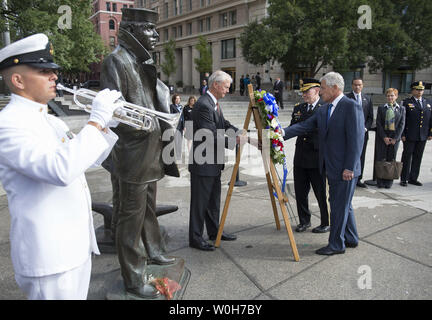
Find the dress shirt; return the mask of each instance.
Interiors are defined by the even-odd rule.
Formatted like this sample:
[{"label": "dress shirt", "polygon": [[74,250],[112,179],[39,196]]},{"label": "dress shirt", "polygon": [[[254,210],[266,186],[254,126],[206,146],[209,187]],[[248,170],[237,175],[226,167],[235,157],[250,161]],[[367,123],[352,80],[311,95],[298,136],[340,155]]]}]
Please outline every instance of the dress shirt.
[{"label": "dress shirt", "polygon": [[330,113],[330,118],[333,113],[337,105],[342,98],[343,98],[344,94],[342,92],[331,104],[333,105],[331,110]]}]

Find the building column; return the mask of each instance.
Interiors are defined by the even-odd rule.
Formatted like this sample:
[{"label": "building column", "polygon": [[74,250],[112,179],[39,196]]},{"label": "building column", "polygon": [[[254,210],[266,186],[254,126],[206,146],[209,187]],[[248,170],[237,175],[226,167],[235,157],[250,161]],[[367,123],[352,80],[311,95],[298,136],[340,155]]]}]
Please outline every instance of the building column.
[{"label": "building column", "polygon": [[192,84],[194,87],[194,88],[198,90],[200,86],[200,76],[199,72],[195,69],[194,59],[197,58],[199,58],[199,52],[194,46],[192,49],[192,60],[191,58],[192,64],[191,72],[192,80]]},{"label": "building column", "polygon": [[191,86],[193,85],[192,78],[193,65],[192,60],[192,46],[182,47],[182,59],[183,71],[182,75],[183,79],[182,80],[184,84],[184,86]]}]

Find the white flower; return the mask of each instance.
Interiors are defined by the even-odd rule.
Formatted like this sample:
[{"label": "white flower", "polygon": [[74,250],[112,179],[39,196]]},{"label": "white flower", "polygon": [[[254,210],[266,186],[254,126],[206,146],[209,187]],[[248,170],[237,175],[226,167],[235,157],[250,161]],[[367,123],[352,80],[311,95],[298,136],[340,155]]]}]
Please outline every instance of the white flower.
[{"label": "white flower", "polygon": [[276,118],[276,117],[272,119],[271,123],[271,127],[274,129],[276,129],[278,126],[278,122]]}]

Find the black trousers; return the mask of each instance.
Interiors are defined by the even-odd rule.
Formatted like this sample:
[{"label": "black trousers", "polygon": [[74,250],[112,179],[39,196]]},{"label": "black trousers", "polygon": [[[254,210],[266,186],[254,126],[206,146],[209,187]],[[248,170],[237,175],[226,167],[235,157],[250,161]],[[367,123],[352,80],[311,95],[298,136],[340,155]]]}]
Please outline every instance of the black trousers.
[{"label": "black trousers", "polygon": [[424,150],[425,149],[426,141],[410,141],[406,140],[403,144],[404,148],[403,149],[402,157],[401,161],[403,162],[403,166],[401,174],[401,181],[417,181],[419,176],[421,163]]},{"label": "black trousers", "polygon": [[277,94],[276,96],[275,94],[275,99],[281,109],[284,109],[283,100],[283,96],[281,94]]},{"label": "black trousers", "polygon": [[294,185],[296,198],[297,208],[300,224],[306,224],[310,222],[311,218],[311,213],[308,204],[308,195],[310,191],[311,184],[320,209],[321,225],[324,226],[329,226],[329,216],[327,203],[325,178],[320,173],[318,168],[303,168],[298,166],[294,166],[293,174],[294,178]]},{"label": "black trousers", "polygon": [[192,173],[191,174],[191,192],[190,209],[189,232],[189,242],[192,243],[199,244],[203,242],[203,233],[204,225],[205,223],[208,236],[211,237],[216,236],[219,228],[220,205],[221,193],[221,175],[215,176],[202,176]]},{"label": "black trousers", "polygon": [[367,147],[368,141],[368,132],[366,132],[364,138],[364,143],[361,156],[361,174],[358,178],[358,181],[360,181],[363,177],[364,168],[365,164],[365,155]]}]

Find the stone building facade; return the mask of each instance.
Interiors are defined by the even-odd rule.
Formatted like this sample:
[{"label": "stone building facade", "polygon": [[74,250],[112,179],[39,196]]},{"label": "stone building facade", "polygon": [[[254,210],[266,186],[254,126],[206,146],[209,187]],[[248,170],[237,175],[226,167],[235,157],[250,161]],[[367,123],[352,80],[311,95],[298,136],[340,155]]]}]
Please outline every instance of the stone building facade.
[{"label": "stone building facade", "polygon": [[[205,36],[211,46],[213,62],[213,70],[221,69],[229,73],[234,78],[233,93],[239,90],[239,80],[242,75],[254,75],[259,71],[264,82],[279,77],[284,80],[288,90],[298,89],[300,78],[310,76],[301,68],[286,73],[278,64],[257,66],[247,63],[243,58],[239,39],[244,28],[249,22],[262,19],[266,14],[266,8],[268,4],[266,0],[135,0],[135,6],[155,10],[159,13],[158,31],[160,35],[160,41],[154,50],[154,59],[158,65],[159,75],[162,80],[167,81],[171,84],[182,82],[184,89],[199,88],[202,77],[195,68],[194,59],[198,57],[199,53],[195,48],[200,35]],[[427,83],[432,83],[432,68],[416,71],[403,68],[390,73],[377,72],[371,73],[366,65],[353,70],[336,70],[344,75],[346,82],[346,91],[350,90],[351,79],[356,76],[361,76],[365,83],[365,93],[382,94],[387,87],[396,87],[402,92],[408,92],[411,81],[422,80]],[[177,68],[176,73],[168,79],[161,71],[160,64],[164,59],[163,45],[170,39],[174,39],[176,43],[175,53]],[[333,70],[331,65],[321,69],[316,78],[320,77],[325,73]],[[430,85],[425,92],[430,94]]]}]

